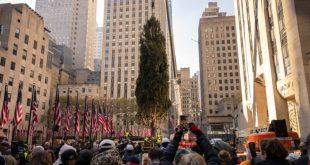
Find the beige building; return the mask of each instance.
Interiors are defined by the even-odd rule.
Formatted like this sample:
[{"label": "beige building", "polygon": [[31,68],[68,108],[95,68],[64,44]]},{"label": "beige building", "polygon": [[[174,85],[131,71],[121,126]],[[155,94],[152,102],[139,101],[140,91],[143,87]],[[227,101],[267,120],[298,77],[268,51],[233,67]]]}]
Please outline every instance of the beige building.
[{"label": "beige building", "polygon": [[51,31],[51,35],[56,41],[56,43],[60,45],[65,44],[73,50],[73,68],[84,68],[93,69],[95,45],[96,31],[96,14],[97,0],[84,0],[80,1],[66,0],[57,1],[45,0],[37,0],[36,3],[36,11],[41,15],[42,15],[45,21],[45,26]]},{"label": "beige building", "polygon": [[288,0],[284,1],[280,0],[255,1],[255,3],[250,3],[246,1],[235,0],[236,22],[241,80],[243,107],[243,115],[248,123],[246,127],[267,127],[269,122],[274,119],[286,119],[287,127],[299,132],[303,138],[310,132],[310,95],[310,69],[309,65],[310,53],[310,29],[310,10],[309,12],[310,2],[306,0]]},{"label": "beige building", "polygon": [[97,99],[99,99],[99,85],[97,84],[71,84],[67,85],[59,85],[59,93],[61,97],[66,97],[67,95],[68,89],[69,87],[69,93],[71,97],[76,97],[77,93],[79,94],[79,98],[84,98],[86,96]]},{"label": "beige building", "polygon": [[138,76],[139,62],[139,44],[140,34],[146,21],[151,17],[153,12],[156,18],[160,20],[161,24],[161,28],[166,38],[166,44],[168,58],[169,70],[169,74],[172,84],[176,75],[176,70],[175,59],[171,45],[170,38],[171,38],[168,23],[171,21],[167,11],[169,3],[165,0],[158,0],[154,1],[154,9],[152,9],[152,0],[143,0],[128,1],[116,0],[114,1],[105,1],[104,18],[105,29],[103,33],[103,50],[101,75],[101,95],[106,98],[134,98],[135,94],[136,80]]},{"label": "beige building", "polygon": [[39,117],[39,122],[35,129],[43,131],[43,126],[41,122],[41,116],[46,113],[49,108],[49,98],[50,94],[49,88],[51,81],[50,76],[47,70],[46,66],[48,54],[48,46],[49,40],[48,35],[44,26],[43,18],[41,16],[28,6],[24,4],[1,4],[0,7],[0,81],[0,105],[2,106],[5,84],[8,84],[9,100],[9,108],[10,112],[9,121],[3,128],[8,128],[9,124],[13,119],[17,97],[19,83],[23,84],[22,94],[23,116],[22,121],[19,126],[19,129],[26,129],[28,125],[29,114],[32,94],[32,88],[35,83],[37,92],[37,100],[39,101],[37,113]]},{"label": "beige building", "polygon": [[[201,87],[201,94],[203,118],[208,120],[203,120],[205,127],[208,123],[208,128],[204,127],[205,130],[212,130],[223,131],[226,123],[232,123],[231,118],[227,118],[228,115],[232,114],[237,104],[233,104],[235,99],[240,92],[239,70],[238,63],[237,47],[235,27],[235,20],[234,16],[226,16],[226,12],[220,12],[216,2],[209,2],[207,7],[203,13],[199,25],[199,49],[200,65]],[[233,100],[228,103],[224,100]]]}]

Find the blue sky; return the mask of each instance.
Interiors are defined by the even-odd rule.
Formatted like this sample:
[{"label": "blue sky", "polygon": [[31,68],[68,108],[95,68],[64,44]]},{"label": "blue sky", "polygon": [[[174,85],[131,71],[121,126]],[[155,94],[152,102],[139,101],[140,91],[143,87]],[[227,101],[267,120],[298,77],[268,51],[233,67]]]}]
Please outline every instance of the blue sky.
[{"label": "blue sky", "polygon": [[[228,15],[234,15],[233,0],[172,0],[173,14],[173,25],[175,46],[176,52],[177,64],[178,68],[183,67],[190,67],[192,74],[199,70],[199,60],[198,43],[192,40],[198,40],[198,29],[199,19],[202,13],[207,6],[210,1],[214,2],[218,2],[218,6],[220,7],[220,11],[224,11],[228,13]],[[97,22],[100,27],[103,23],[103,0],[97,0],[98,5],[97,10]],[[30,7],[35,8],[35,0],[0,0],[0,3],[27,3]]]}]

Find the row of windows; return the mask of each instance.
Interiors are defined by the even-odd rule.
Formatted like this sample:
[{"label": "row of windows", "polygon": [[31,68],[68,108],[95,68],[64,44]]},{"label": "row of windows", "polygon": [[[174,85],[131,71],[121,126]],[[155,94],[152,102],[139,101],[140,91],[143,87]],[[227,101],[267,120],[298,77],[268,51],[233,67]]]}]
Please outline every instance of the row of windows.
[{"label": "row of windows", "polygon": [[221,40],[221,43],[220,40],[212,41],[206,41],[205,44],[206,46],[210,45],[214,45],[227,44],[236,44],[236,40],[235,39],[229,40],[224,41],[226,40]]},{"label": "row of windows", "polygon": [[[218,26],[216,27],[210,27],[205,29],[206,34],[208,32],[215,32],[224,31],[224,26]],[[233,32],[235,29],[235,27],[233,26],[227,26],[225,27],[226,31],[232,30]]]},{"label": "row of windows", "polygon": [[[15,36],[15,38],[19,39],[20,37],[20,29],[18,28],[16,28],[14,36]],[[29,41],[29,35],[26,34],[24,37],[24,43],[28,45]],[[35,39],[33,42],[33,49],[37,50],[38,44],[38,43]],[[43,55],[45,51],[45,47],[43,44],[41,47],[41,52]],[[14,44],[14,48],[16,47],[16,49],[15,54],[14,53],[14,49],[13,51],[14,56],[15,55],[17,55],[17,46],[18,45]]]},{"label": "row of windows", "polygon": [[214,33],[209,33],[211,34],[207,33],[205,35],[206,40],[207,39],[222,38],[232,37],[236,37],[235,33],[226,33],[226,36],[224,33],[218,34],[217,32],[214,36]]},{"label": "row of windows", "polygon": [[216,51],[214,50],[219,51],[231,50],[235,50],[238,48],[235,46],[223,46],[221,47],[206,47],[206,52],[212,51]]}]

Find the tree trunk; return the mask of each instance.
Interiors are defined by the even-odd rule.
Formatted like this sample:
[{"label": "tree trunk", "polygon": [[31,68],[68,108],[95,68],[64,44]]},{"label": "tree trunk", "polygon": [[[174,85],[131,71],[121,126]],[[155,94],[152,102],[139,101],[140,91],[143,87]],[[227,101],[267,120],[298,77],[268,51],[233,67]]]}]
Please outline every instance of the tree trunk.
[{"label": "tree trunk", "polygon": [[151,127],[150,125],[151,129],[151,135],[152,137],[156,137],[156,132],[157,130],[154,123],[151,123]]}]

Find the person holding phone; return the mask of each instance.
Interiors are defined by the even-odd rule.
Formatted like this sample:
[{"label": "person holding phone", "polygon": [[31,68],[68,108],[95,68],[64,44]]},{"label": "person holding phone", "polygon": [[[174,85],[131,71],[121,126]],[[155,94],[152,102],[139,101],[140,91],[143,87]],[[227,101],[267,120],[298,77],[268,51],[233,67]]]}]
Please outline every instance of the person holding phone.
[{"label": "person holding phone", "polygon": [[[200,129],[193,123],[185,123],[185,120],[183,120],[183,123],[176,128],[175,135],[172,141],[169,143],[160,160],[160,165],[172,165],[180,142],[182,138],[183,134],[189,130],[190,131],[195,135],[196,135],[197,140],[197,144],[199,147],[204,156],[203,158],[198,154],[194,154],[196,155],[191,158],[193,158],[191,163],[196,162],[195,164],[200,165],[220,165],[220,162],[218,157],[209,141]],[[184,159],[181,158],[181,160],[180,164],[182,164],[182,159],[183,161],[187,161],[190,159],[186,159],[185,155],[183,155]],[[204,163],[200,161],[204,159]],[[185,162],[188,163],[190,162]]]}]

